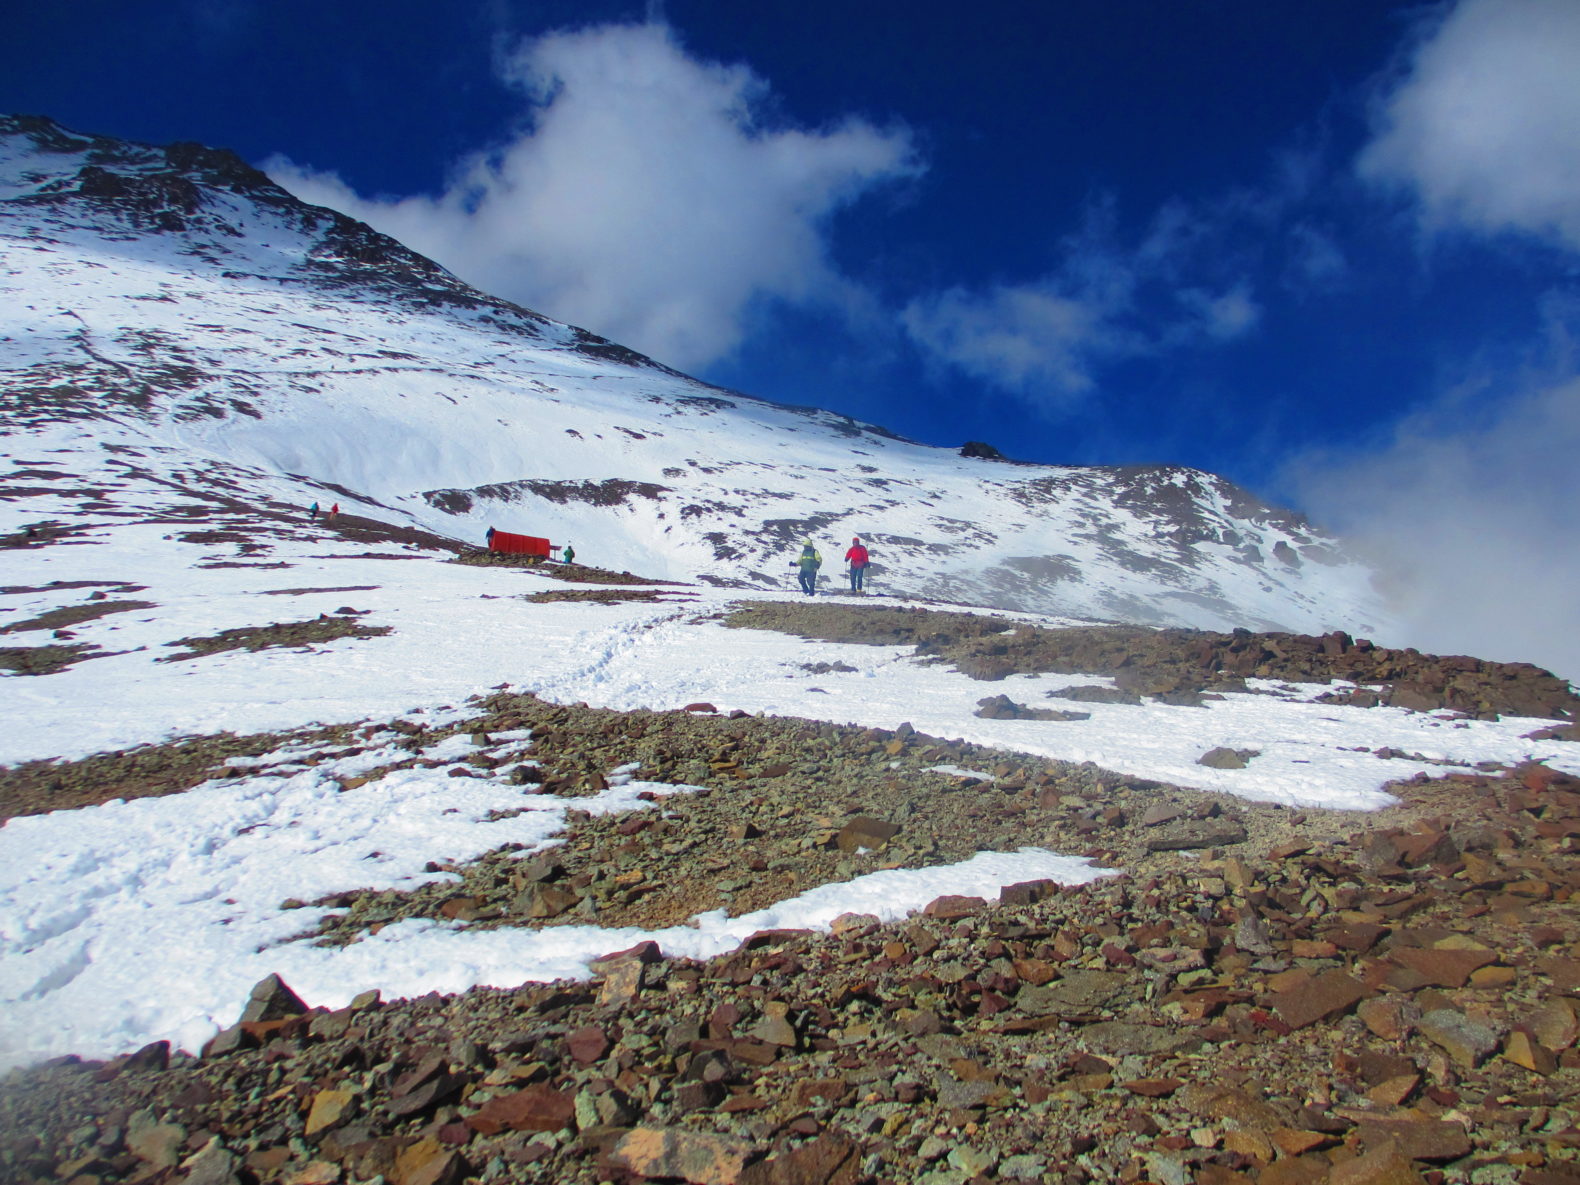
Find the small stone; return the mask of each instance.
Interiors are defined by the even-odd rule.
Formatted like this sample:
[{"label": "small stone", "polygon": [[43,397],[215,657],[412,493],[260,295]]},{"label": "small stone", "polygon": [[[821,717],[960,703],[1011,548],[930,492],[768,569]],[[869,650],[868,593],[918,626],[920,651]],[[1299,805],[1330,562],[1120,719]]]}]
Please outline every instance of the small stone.
[{"label": "small stone", "polygon": [[925,916],[946,920],[956,920],[970,916],[986,908],[987,902],[981,897],[958,895],[946,895],[935,899],[922,910]]},{"label": "small stone", "polygon": [[271,973],[253,987],[240,1018],[241,1022],[261,1022],[279,1020],[303,1014],[308,1011],[307,1005],[286,985],[279,975]]},{"label": "small stone", "polygon": [[1362,1001],[1357,1008],[1357,1016],[1375,1036],[1390,1041],[1401,1041],[1409,1036],[1420,1016],[1420,1009],[1410,1001],[1397,997],[1382,997]]},{"label": "small stone", "polygon": [[566,1046],[573,1059],[583,1065],[590,1065],[603,1057],[610,1047],[610,1042],[604,1030],[597,1026],[585,1026],[569,1034],[566,1039]]},{"label": "small stone", "polygon": [[1516,1029],[1508,1037],[1502,1055],[1506,1059],[1530,1071],[1545,1076],[1555,1073],[1558,1065],[1557,1055],[1533,1038],[1526,1030]]},{"label": "small stone", "polygon": [[842,852],[849,853],[864,849],[879,849],[902,830],[899,825],[867,816],[857,816],[847,822],[836,835],[835,846]]},{"label": "small stone", "polygon": [[644,984],[646,966],[639,956],[629,956],[614,961],[606,966],[596,1001],[601,1008],[615,1008],[627,1005],[639,996]]},{"label": "small stone", "polygon": [[1478,1067],[1498,1046],[1497,1036],[1491,1029],[1452,1010],[1442,1009],[1425,1013],[1418,1026],[1422,1034],[1445,1050],[1455,1063],[1466,1068]]},{"label": "small stone", "polygon": [[1197,759],[1197,764],[1211,768],[1226,770],[1242,769],[1246,767],[1250,759],[1260,755],[1259,751],[1246,749],[1238,750],[1222,747],[1217,747],[1206,752]]},{"label": "small stone", "polygon": [[349,1090],[322,1090],[315,1095],[307,1119],[304,1134],[310,1138],[339,1126],[354,1116],[357,1110],[358,1098],[357,1093]]}]

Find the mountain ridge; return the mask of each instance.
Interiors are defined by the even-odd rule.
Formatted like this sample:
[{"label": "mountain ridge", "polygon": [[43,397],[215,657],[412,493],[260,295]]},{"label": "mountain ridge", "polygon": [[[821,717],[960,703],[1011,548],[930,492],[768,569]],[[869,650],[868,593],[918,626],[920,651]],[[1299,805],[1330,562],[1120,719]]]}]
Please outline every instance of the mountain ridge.
[{"label": "mountain ridge", "polygon": [[833,411],[784,405],[709,385],[598,336],[472,289],[432,261],[340,213],[300,202],[231,152],[182,143],[162,148],[80,135],[38,117],[0,119],[0,218],[12,250],[1,344],[15,360],[0,379],[0,406],[13,426],[38,431],[93,420],[121,447],[185,451],[237,472],[269,474],[271,495],[306,503],[319,488],[346,490],[420,528],[478,542],[489,525],[593,545],[605,566],[741,588],[783,587],[790,551],[812,535],[837,559],[843,537],[860,536],[873,548],[875,590],[1010,609],[1203,628],[1387,631],[1388,615],[1365,567],[1299,515],[1269,506],[1224,478],[1178,466],[1012,465],[920,444]]}]

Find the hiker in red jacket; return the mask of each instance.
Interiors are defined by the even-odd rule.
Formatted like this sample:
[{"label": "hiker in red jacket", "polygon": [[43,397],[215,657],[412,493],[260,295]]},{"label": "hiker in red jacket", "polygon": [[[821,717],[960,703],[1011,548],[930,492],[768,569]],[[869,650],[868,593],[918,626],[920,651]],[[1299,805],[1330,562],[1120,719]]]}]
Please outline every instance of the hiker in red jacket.
[{"label": "hiker in red jacket", "polygon": [[852,545],[845,554],[845,558],[849,565],[849,574],[852,593],[862,592],[864,571],[869,563],[869,553],[858,537],[852,539]]}]

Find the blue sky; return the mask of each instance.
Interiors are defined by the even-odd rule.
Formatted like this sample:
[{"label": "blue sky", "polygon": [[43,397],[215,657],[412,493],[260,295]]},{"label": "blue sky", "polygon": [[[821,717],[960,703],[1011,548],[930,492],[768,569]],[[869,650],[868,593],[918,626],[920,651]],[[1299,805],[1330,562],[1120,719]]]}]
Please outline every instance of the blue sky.
[{"label": "blue sky", "polygon": [[1175,462],[1215,470],[1346,530],[1390,557],[1438,648],[1476,644],[1515,658],[1529,642],[1454,631],[1473,617],[1572,621],[1570,588],[1580,568],[1571,471],[1580,433],[1573,339],[1580,322],[1580,5],[1570,0],[1289,0],[1105,0],[752,4],[703,2],[179,0],[157,5],[81,0],[19,9],[0,48],[0,109],[48,114],[75,128],[157,142],[190,139],[233,148],[303,195],[363,217],[489,289],[614,338],[709,380],[778,400],[827,406],[937,445],[982,438],[1016,458],[1075,463]]}]

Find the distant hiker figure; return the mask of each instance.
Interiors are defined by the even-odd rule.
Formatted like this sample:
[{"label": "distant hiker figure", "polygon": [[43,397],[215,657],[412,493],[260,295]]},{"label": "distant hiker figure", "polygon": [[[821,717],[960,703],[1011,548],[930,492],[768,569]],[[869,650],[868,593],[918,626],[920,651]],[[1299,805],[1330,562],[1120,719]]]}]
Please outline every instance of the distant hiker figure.
[{"label": "distant hiker figure", "polygon": [[798,561],[793,566],[798,567],[798,577],[801,589],[809,596],[815,595],[818,572],[822,562],[821,557],[810,540],[806,540]]},{"label": "distant hiker figure", "polygon": [[309,510],[310,521],[316,521],[320,512],[320,508],[319,503],[315,501],[310,505]]},{"label": "distant hiker figure", "polygon": [[574,562],[575,553],[571,544],[567,543],[563,550],[562,557],[563,563],[568,565]]},{"label": "distant hiker figure", "polygon": [[487,549],[492,550],[494,545],[494,538],[496,534],[496,529],[491,526],[487,529],[485,540]]},{"label": "distant hiker figure", "polygon": [[852,539],[852,544],[845,554],[845,558],[849,565],[849,575],[852,593],[863,591],[864,570],[869,565],[869,552],[858,537]]},{"label": "distant hiker figure", "polygon": [[330,508],[326,516],[326,521],[332,521],[338,516],[340,508],[339,507],[338,502],[335,502]]}]

